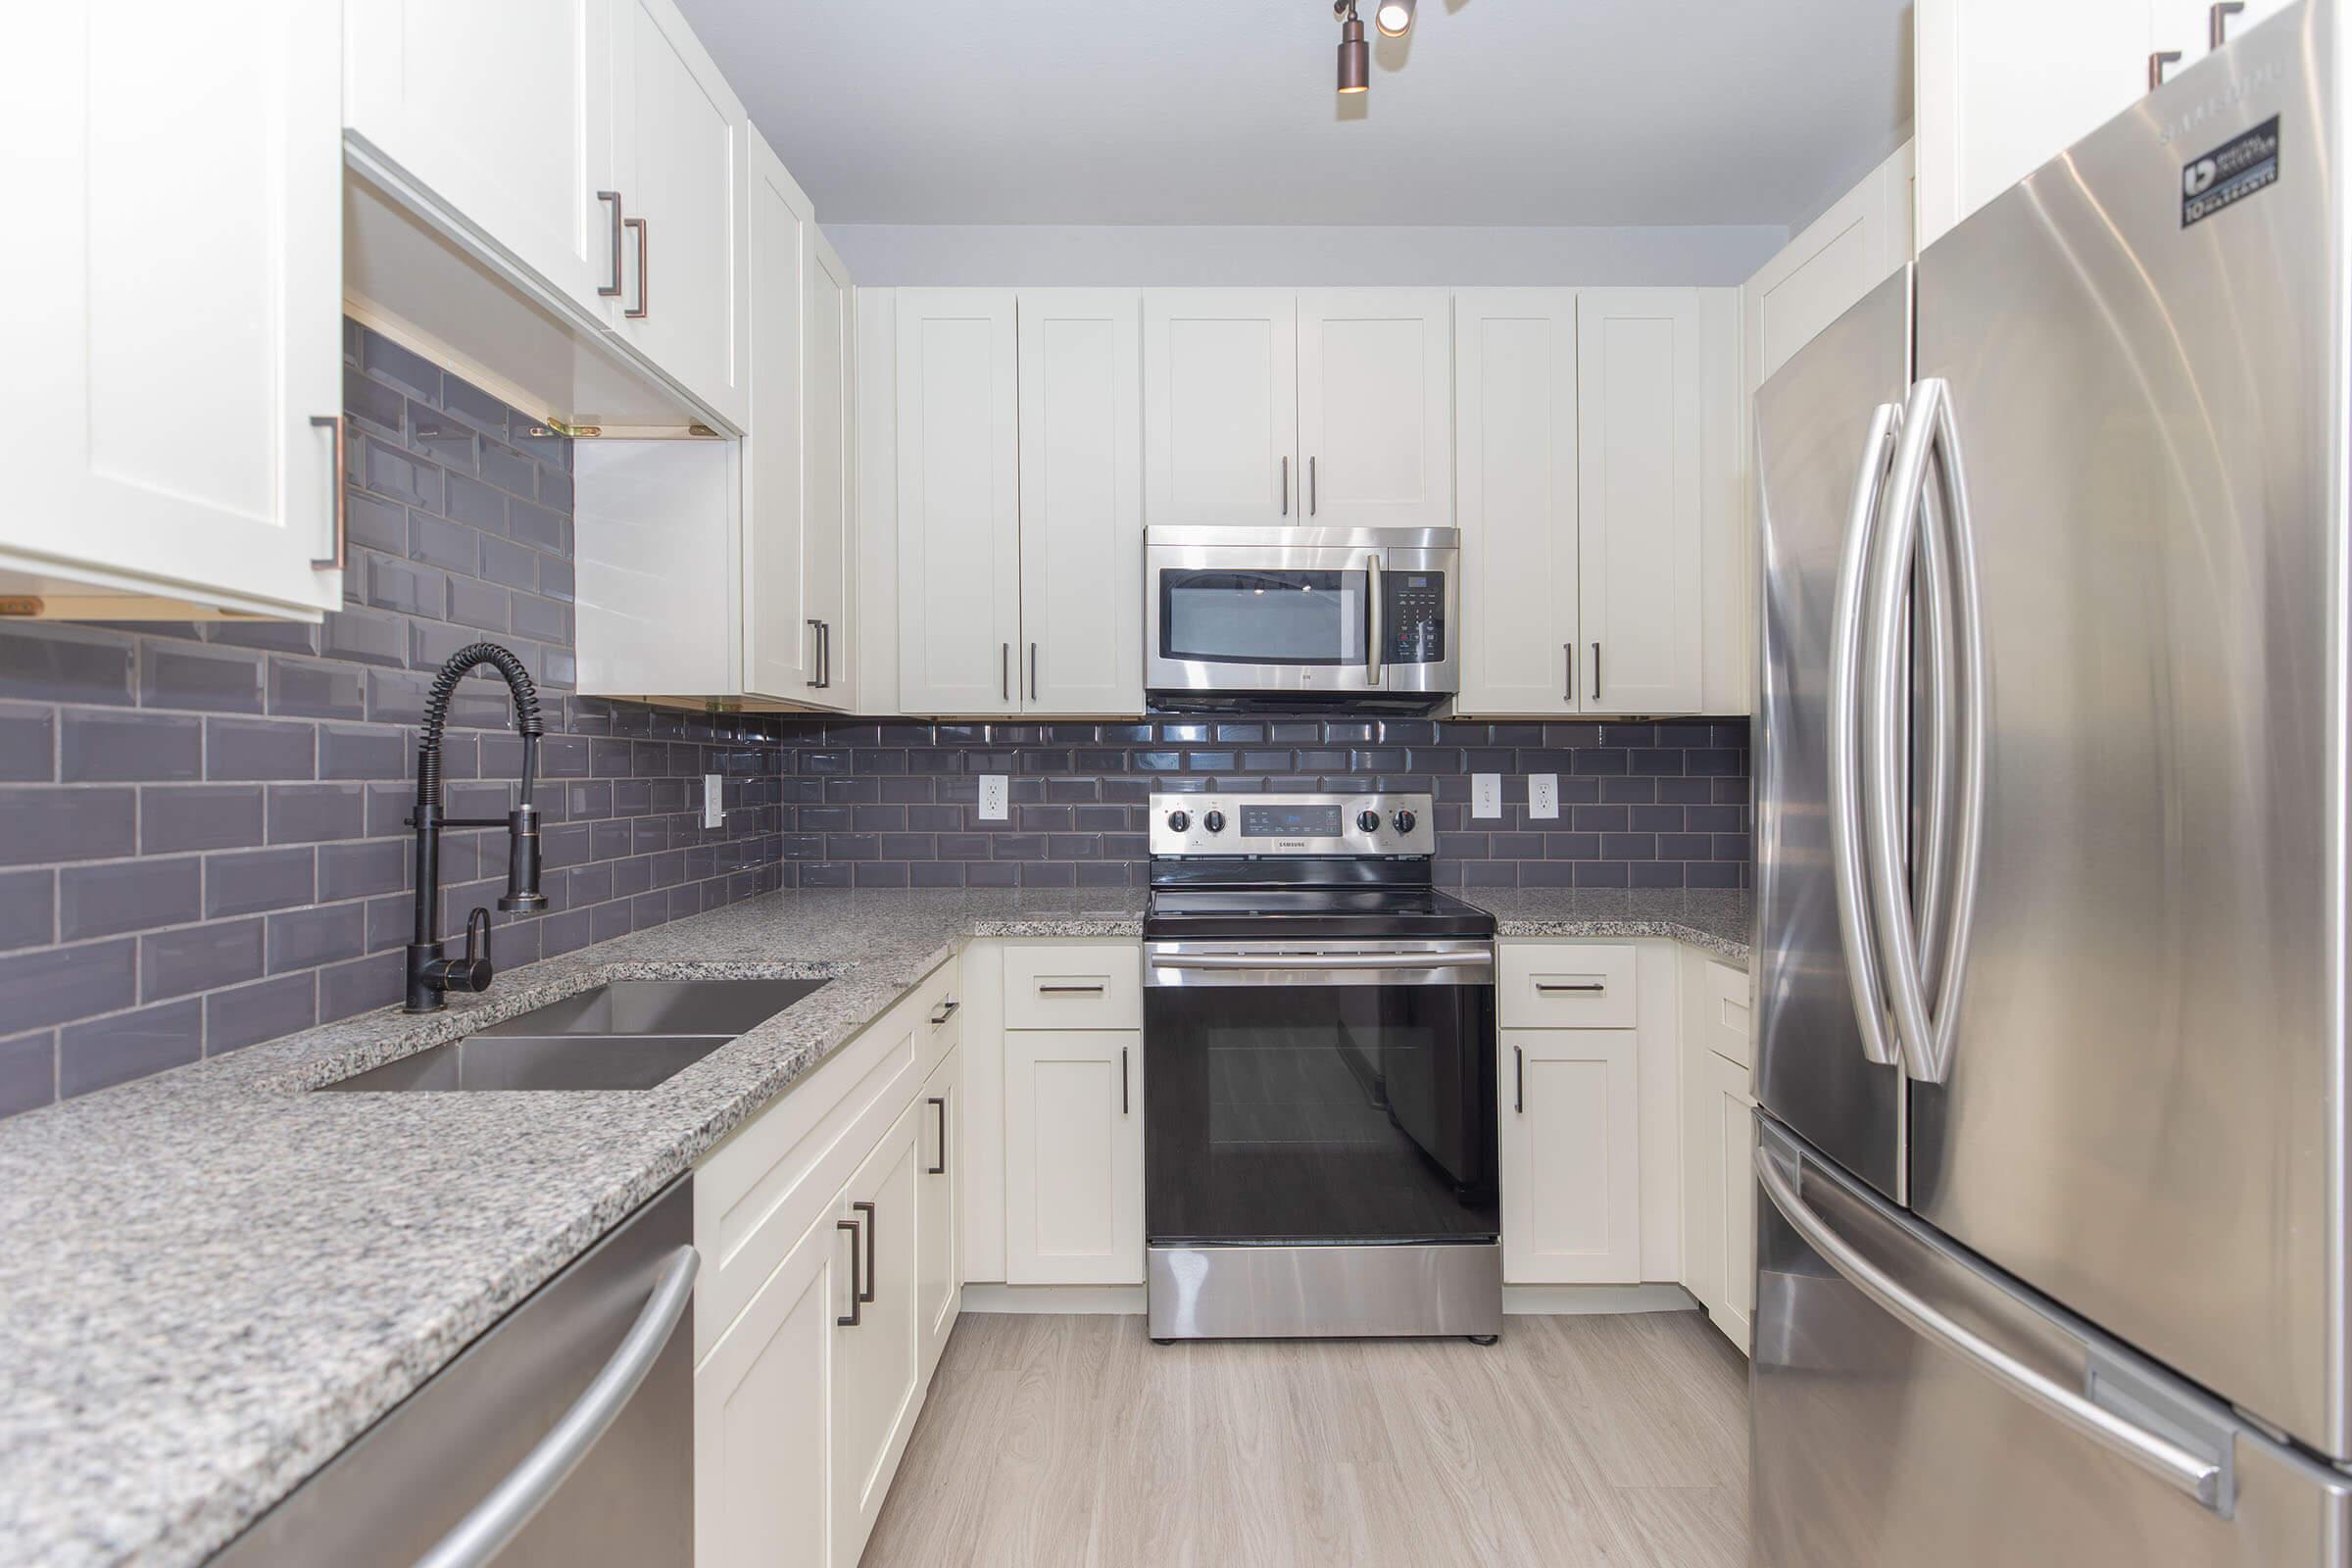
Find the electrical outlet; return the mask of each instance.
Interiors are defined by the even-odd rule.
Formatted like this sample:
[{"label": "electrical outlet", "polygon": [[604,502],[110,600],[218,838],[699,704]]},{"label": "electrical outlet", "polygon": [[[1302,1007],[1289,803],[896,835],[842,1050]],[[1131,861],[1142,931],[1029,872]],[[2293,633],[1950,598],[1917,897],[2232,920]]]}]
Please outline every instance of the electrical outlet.
[{"label": "electrical outlet", "polygon": [[1008,775],[988,774],[979,776],[979,788],[977,816],[983,820],[1006,821],[1008,814]]},{"label": "electrical outlet", "polygon": [[1471,815],[1475,818],[1498,818],[1501,814],[1501,775],[1494,773],[1474,773],[1472,777],[1473,795]]},{"label": "electrical outlet", "polygon": [[725,813],[723,799],[723,777],[717,773],[705,773],[704,777],[704,801],[702,825],[709,830],[724,827]]},{"label": "electrical outlet", "polygon": [[1557,774],[1534,774],[1529,776],[1529,815],[1533,818],[1558,818],[1559,812]]}]

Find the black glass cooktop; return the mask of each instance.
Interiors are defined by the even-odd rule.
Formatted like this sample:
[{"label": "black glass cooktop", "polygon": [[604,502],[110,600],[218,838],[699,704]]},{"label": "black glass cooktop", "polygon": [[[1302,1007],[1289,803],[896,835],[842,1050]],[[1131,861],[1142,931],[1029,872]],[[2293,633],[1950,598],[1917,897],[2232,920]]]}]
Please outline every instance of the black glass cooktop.
[{"label": "black glass cooktop", "polygon": [[1153,889],[1145,918],[1146,937],[1264,937],[1296,936],[1402,937],[1489,937],[1494,932],[1494,917],[1456,897],[1430,887],[1409,887]]}]

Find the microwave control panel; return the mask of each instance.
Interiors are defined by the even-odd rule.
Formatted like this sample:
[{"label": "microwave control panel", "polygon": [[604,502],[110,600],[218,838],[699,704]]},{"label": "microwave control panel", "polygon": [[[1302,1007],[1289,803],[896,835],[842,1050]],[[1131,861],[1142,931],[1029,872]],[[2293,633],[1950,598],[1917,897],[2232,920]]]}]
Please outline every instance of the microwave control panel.
[{"label": "microwave control panel", "polygon": [[1446,656],[1445,574],[1437,571],[1392,570],[1382,577],[1382,633],[1380,655],[1383,662],[1406,664],[1442,662]]}]

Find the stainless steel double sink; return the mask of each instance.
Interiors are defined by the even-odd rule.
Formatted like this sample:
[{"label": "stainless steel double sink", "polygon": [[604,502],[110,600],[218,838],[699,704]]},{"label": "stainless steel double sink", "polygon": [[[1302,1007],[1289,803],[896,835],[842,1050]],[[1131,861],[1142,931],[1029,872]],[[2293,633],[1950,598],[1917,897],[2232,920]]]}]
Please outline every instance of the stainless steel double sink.
[{"label": "stainless steel double sink", "polygon": [[371,1093],[426,1091],[637,1090],[650,1089],[829,983],[824,977],[772,979],[621,980],[595,987],[448,1043],[325,1085],[321,1090]]}]

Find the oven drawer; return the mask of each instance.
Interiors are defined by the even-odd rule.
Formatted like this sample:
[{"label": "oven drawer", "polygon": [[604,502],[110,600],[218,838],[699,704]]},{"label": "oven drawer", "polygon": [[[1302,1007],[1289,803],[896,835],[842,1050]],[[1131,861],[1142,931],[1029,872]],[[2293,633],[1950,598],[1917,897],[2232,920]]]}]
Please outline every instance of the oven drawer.
[{"label": "oven drawer", "polygon": [[1062,944],[1010,942],[1004,947],[1004,1027],[1008,1029],[1129,1030],[1142,1027],[1140,945],[1130,942]]},{"label": "oven drawer", "polygon": [[1500,947],[1497,1003],[1500,1024],[1505,1027],[1632,1027],[1636,1025],[1636,948],[1629,944],[1547,943],[1505,943]]}]

